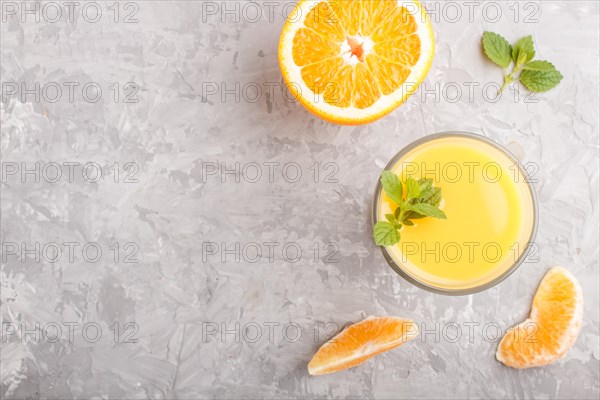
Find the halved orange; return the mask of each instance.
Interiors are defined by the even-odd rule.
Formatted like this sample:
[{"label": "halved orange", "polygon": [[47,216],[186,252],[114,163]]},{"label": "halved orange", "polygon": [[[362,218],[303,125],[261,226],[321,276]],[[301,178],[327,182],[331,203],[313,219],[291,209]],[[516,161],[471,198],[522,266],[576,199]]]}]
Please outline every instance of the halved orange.
[{"label": "halved orange", "polygon": [[575,278],[566,269],[559,267],[553,267],[544,277],[534,297],[530,317],[526,320],[507,332],[501,341],[497,350],[496,358],[505,365],[516,368],[528,368],[551,364],[565,355],[575,342],[580,330],[583,312],[583,299],[581,287]]},{"label": "halved orange", "polygon": [[325,343],[312,358],[308,365],[308,370],[311,375],[319,375],[332,373],[356,366],[381,353],[392,349],[414,338],[418,333],[418,326],[411,320],[394,317],[371,317],[348,327],[332,339]]},{"label": "halved orange", "polygon": [[418,0],[300,0],[286,22],[281,35],[279,47],[279,61],[284,79],[291,92],[308,110],[325,119],[336,123],[352,125],[370,122],[387,114],[404,102],[418,87],[425,77],[431,66],[434,50],[434,38],[431,24],[423,7]]}]

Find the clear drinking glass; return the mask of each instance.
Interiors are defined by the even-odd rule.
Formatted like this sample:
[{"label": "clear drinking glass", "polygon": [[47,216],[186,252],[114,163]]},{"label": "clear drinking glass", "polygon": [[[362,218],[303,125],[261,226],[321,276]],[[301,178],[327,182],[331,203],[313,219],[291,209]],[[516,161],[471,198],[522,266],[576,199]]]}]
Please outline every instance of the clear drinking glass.
[{"label": "clear drinking glass", "polygon": [[[435,145],[435,141],[442,139],[475,141],[483,147],[490,146],[490,150],[495,149],[494,153],[507,158],[502,162],[511,162],[515,167],[513,173],[523,179],[518,185],[523,185],[518,193],[522,193],[524,204],[528,211],[527,217],[528,229],[521,232],[522,237],[527,237],[527,245],[522,246],[518,253],[514,255],[513,260],[506,260],[506,266],[499,269],[488,280],[484,280],[474,285],[461,286],[443,285],[432,283],[415,272],[419,268],[410,267],[406,257],[398,257],[399,251],[391,247],[381,247],[384,258],[394,271],[410,282],[419,287],[432,292],[448,295],[465,295],[485,290],[497,284],[506,278],[519,267],[530,251],[537,232],[538,218],[538,207],[536,194],[534,188],[521,163],[505,148],[492,140],[480,135],[464,132],[443,132],[426,136],[409,144],[397,153],[386,166],[385,170],[394,170],[398,163],[402,163],[404,158],[414,150],[418,151],[422,146]],[[378,221],[385,220],[380,209],[383,201],[382,197],[382,185],[378,178],[374,196],[372,215],[373,225]]]}]

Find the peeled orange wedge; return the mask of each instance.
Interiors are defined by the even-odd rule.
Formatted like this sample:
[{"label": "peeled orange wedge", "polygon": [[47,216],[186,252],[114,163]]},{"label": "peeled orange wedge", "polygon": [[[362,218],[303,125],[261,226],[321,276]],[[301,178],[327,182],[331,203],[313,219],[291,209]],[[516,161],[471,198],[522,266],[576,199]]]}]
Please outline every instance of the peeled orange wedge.
[{"label": "peeled orange wedge", "polygon": [[356,366],[381,353],[392,349],[414,338],[418,333],[418,326],[411,320],[393,317],[370,317],[348,327],[320,348],[308,364],[308,370],[311,375],[320,375],[336,372]]},{"label": "peeled orange wedge", "polygon": [[300,0],[293,12],[289,15],[280,38],[279,51],[279,61],[284,79],[291,92],[304,106],[317,115],[332,122],[350,125],[367,123],[386,115],[406,100],[418,87],[425,77],[431,66],[434,50],[434,39],[431,24],[420,1],[414,0]]},{"label": "peeled orange wedge", "polygon": [[497,350],[496,358],[505,365],[515,368],[528,368],[551,364],[565,355],[575,342],[580,330],[583,311],[583,301],[581,287],[574,277],[566,270],[560,267],[554,267],[544,277],[534,297],[532,308],[529,318],[507,332],[501,341]]}]

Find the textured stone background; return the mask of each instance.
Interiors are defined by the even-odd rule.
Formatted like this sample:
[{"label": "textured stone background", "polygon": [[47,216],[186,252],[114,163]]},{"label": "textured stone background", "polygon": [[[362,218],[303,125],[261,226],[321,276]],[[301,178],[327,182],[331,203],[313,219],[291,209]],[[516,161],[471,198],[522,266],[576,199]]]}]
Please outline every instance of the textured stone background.
[{"label": "textured stone background", "polygon": [[[325,397],[402,398],[598,398],[600,389],[599,296],[599,5],[596,1],[498,3],[503,15],[495,23],[495,5],[475,3],[471,20],[466,4],[455,3],[462,15],[440,3],[428,2],[437,39],[435,61],[422,90],[387,118],[363,127],[342,127],[325,123],[290,101],[282,89],[276,49],[288,2],[260,3],[261,16],[243,2],[143,1],[117,3],[99,2],[103,18],[93,23],[95,9],[76,8],[76,21],[21,20],[4,12],[1,28],[1,82],[42,86],[55,82],[65,90],[59,102],[51,103],[53,85],[47,87],[46,99],[9,97],[1,105],[1,152],[3,168],[93,161],[104,169],[96,184],[83,179],[81,166],[73,166],[75,178],[49,183],[50,169],[36,182],[35,175],[4,175],[1,188],[2,232],[1,301],[2,334],[0,398],[302,398]],[[486,292],[464,297],[444,297],[419,290],[392,273],[371,240],[370,214],[373,188],[382,167],[404,145],[429,133],[460,129],[483,134],[509,147],[523,161],[538,166],[536,186],[540,200],[539,252],[507,280]],[[576,344],[565,359],[549,367],[519,371],[504,367],[494,359],[498,327],[503,330],[527,316],[534,290],[549,267],[559,264],[569,269],[582,283],[585,301],[584,323]],[[424,333],[419,338],[360,367],[333,376],[309,377],[305,365],[319,345],[337,330],[368,315],[396,315],[415,319]],[[540,58],[553,61],[565,76],[558,89],[532,97],[512,89],[496,101],[492,85],[484,96],[483,84],[501,81],[501,73],[480,52],[480,36],[485,29],[500,32],[512,40],[533,33]],[[94,104],[82,98],[81,87],[91,81],[102,87],[101,99]],[[246,176],[221,170],[208,176],[214,161],[246,171]],[[81,254],[86,242],[102,249],[100,260],[93,262],[94,250]],[[73,102],[68,99],[66,81],[79,83]],[[40,259],[19,252],[38,243]],[[62,258],[55,262],[49,243],[60,244]],[[221,251],[223,242],[231,250],[239,242],[241,257]],[[220,243],[216,256],[205,246],[207,242]],[[68,258],[66,242],[75,242],[73,258]],[[124,103],[124,93],[130,93],[138,103]],[[255,179],[256,163],[262,166],[262,177]],[[137,181],[125,183],[128,170]],[[130,13],[138,22],[124,23]],[[122,90],[115,102],[115,84]],[[115,241],[121,251],[115,261]],[[298,168],[303,175],[293,183]],[[258,247],[263,257],[254,260]]]}]

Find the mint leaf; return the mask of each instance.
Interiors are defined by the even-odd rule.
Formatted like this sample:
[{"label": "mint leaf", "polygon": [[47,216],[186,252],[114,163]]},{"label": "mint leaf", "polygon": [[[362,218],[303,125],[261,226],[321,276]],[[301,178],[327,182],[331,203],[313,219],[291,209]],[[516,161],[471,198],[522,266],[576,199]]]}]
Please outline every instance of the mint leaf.
[{"label": "mint leaf", "polygon": [[546,71],[555,69],[554,65],[551,63],[547,61],[539,60],[535,60],[530,62],[523,66],[524,71],[525,70],[542,71]]},{"label": "mint leaf", "polygon": [[441,197],[442,199],[441,192],[441,188],[433,188],[433,194],[428,198],[423,201],[427,203],[437,207],[441,202]]},{"label": "mint leaf", "polygon": [[544,92],[553,88],[559,84],[563,77],[559,71],[555,69],[542,71],[534,70],[526,70],[522,72],[519,78],[522,84],[528,89],[533,92]]},{"label": "mint leaf", "polygon": [[398,205],[402,204],[402,198],[403,194],[402,183],[397,175],[390,171],[383,171],[381,175],[381,183],[386,194],[393,201]]},{"label": "mint leaf", "polygon": [[426,192],[422,191],[421,192],[417,202],[419,203],[423,202],[427,202],[427,198],[428,199],[434,194],[434,190],[433,188],[429,188]]},{"label": "mint leaf", "polygon": [[404,217],[402,224],[407,225],[406,223],[408,220],[417,219],[422,219],[428,217],[425,215],[423,215],[413,211],[408,211]]},{"label": "mint leaf", "polygon": [[[539,60],[532,61],[536,54],[533,37],[529,35],[521,38],[511,47],[502,36],[491,32],[484,32],[482,40],[485,52],[488,57],[497,64],[504,68],[504,79],[498,93],[501,94],[506,87],[512,82],[519,81],[529,90],[533,92],[544,92],[553,88],[559,84],[563,77],[561,73],[549,61]],[[505,59],[506,47],[510,48],[510,61]],[[509,73],[508,67],[512,59],[514,63]]]},{"label": "mint leaf", "polygon": [[504,68],[508,68],[511,61],[511,50],[514,54],[514,51],[508,41],[500,35],[495,33],[486,31],[484,32],[482,41],[485,54],[494,63]]},{"label": "mint leaf", "polygon": [[376,244],[382,246],[390,246],[395,244],[400,241],[400,233],[394,224],[387,222],[382,222],[380,221],[375,224],[373,232],[373,236]]},{"label": "mint leaf", "polygon": [[418,198],[420,194],[421,191],[419,183],[415,180],[413,178],[409,177],[406,181],[407,191],[407,197],[406,202],[408,203],[411,199]]},{"label": "mint leaf", "polygon": [[520,52],[519,54],[518,52],[518,57],[516,63],[516,64],[520,66],[526,63],[527,62],[526,57],[527,59],[527,55],[526,52]]},{"label": "mint leaf", "polygon": [[435,188],[431,187],[425,196],[421,197],[420,196],[419,202],[422,203],[426,203],[430,204],[435,205],[437,206],[441,200],[441,189],[439,188]]},{"label": "mint leaf", "polygon": [[[389,171],[384,171],[381,177],[382,187],[390,191],[386,192],[391,198],[390,193],[397,198],[399,198],[398,205],[393,214],[384,214],[387,221],[380,221],[376,223],[373,229],[373,237],[377,245],[384,246],[390,246],[400,242],[400,230],[404,225],[409,226],[415,226],[411,219],[418,219],[427,217],[446,218],[445,213],[437,208],[441,200],[441,189],[433,186],[433,179],[416,179],[409,177],[402,183],[397,176]],[[402,200],[402,186],[406,185],[406,198]]]},{"label": "mint leaf", "polygon": [[444,212],[436,207],[426,203],[417,203],[419,204],[409,205],[409,209],[417,213],[425,216],[432,217],[440,219],[445,219],[447,218]]},{"label": "mint leaf", "polygon": [[428,196],[432,193],[432,190],[433,180],[430,178],[426,179],[420,179],[416,182],[420,184],[420,193],[418,197],[420,198],[424,198]]},{"label": "mint leaf", "polygon": [[533,59],[535,55],[534,45],[532,36],[529,35],[519,39],[515,45],[512,50],[512,58],[516,65],[521,65],[527,63]]}]

